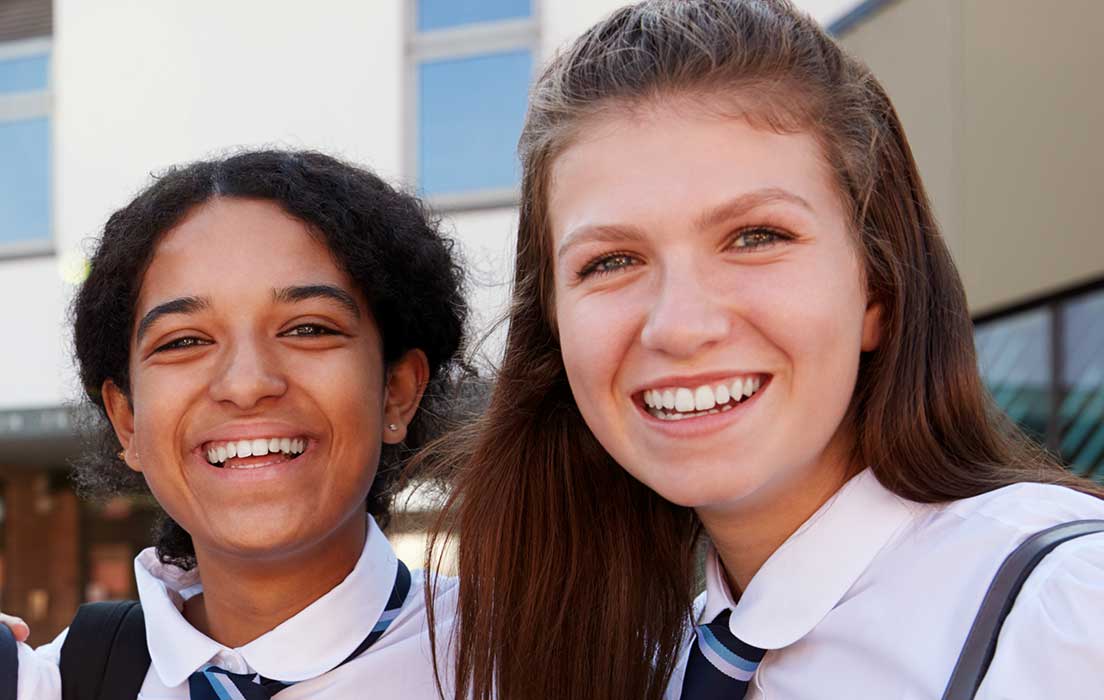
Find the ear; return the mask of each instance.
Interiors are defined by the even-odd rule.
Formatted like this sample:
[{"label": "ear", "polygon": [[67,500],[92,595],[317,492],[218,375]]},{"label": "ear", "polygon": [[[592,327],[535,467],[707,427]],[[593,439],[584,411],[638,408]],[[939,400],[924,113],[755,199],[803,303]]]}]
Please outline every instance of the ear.
[{"label": "ear", "polygon": [[862,352],[869,352],[878,348],[881,342],[883,331],[883,307],[881,303],[871,302],[868,305],[864,315],[861,346]]},{"label": "ear", "polygon": [[389,367],[385,391],[385,400],[382,414],[384,426],[382,436],[383,442],[389,444],[398,444],[406,438],[407,428],[417,410],[428,382],[429,368],[427,358],[421,349],[412,349]]},{"label": "ear", "polygon": [[111,380],[105,380],[101,388],[101,392],[107,414],[119,442],[123,449],[120,456],[133,471],[142,472],[134,442],[134,414],[130,401],[126,394]]}]

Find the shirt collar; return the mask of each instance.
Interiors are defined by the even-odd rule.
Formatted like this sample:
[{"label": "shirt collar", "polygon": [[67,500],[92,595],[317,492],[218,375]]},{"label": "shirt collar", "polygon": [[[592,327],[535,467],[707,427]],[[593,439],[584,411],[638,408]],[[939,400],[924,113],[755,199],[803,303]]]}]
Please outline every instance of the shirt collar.
[{"label": "shirt collar", "polygon": [[745,642],[766,649],[778,649],[793,643],[807,634],[836,606],[887,542],[913,516],[910,503],[884,488],[869,469],[851,479],[776,550],[755,575],[738,601],[734,600],[716,551],[711,546],[706,558],[706,603],[701,619],[709,622],[725,609],[732,609],[729,627],[734,635]]},{"label": "shirt collar", "polygon": [[[334,588],[296,615],[249,643],[232,651],[239,653],[252,670],[266,677],[289,682],[296,682],[321,675],[345,660],[368,635],[384,610],[395,581],[397,559],[387,539],[372,518],[368,518],[367,538],[361,555],[352,572]],[[142,604],[152,665],[163,683],[169,688],[184,684],[190,675],[204,666],[218,653],[228,649],[194,628],[182,615],[184,600],[202,591],[198,569],[187,571],[160,562],[153,547],[137,556],[135,567],[139,598]]]}]

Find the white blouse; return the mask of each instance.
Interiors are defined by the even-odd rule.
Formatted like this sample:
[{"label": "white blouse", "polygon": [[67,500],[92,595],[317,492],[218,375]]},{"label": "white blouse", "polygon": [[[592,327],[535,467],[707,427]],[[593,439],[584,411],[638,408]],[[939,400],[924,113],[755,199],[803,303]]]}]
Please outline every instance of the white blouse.
[{"label": "white blouse", "polygon": [[[426,616],[423,571],[414,570],[406,602],[383,636],[362,655],[330,672],[366,638],[385,607],[395,580],[398,560],[384,535],[370,517],[364,552],[348,577],[311,605],[261,637],[239,648],[227,648],[192,627],[181,613],[184,601],[202,591],[197,570],[187,571],[161,563],[152,548],[142,552],[135,561],[139,598],[143,606],[151,661],[138,700],[188,700],[188,675],[210,664],[238,673],[255,673],[296,684],[278,693],[279,700],[302,700],[322,697],[334,700],[359,700],[365,697],[435,700],[439,697],[434,679]],[[56,640],[35,650],[20,644],[18,700],[62,700],[58,664],[65,631]],[[447,698],[450,660],[446,643],[451,636],[456,592],[456,580],[443,578],[438,584],[435,607],[439,626],[439,651]]]},{"label": "white blouse", "polygon": [[[768,650],[752,681],[746,700],[933,700],[941,697],[984,594],[1003,559],[1028,536],[1053,525],[1077,519],[1104,519],[1104,501],[1058,486],[1024,483],[948,504],[918,504],[891,494],[868,470],[853,478],[782,545],[756,574],[739,600],[734,600],[714,550],[707,556],[706,591],[697,601],[698,621],[709,621],[726,608],[731,608],[730,629],[739,639]],[[1104,535],[1091,535],[1067,542],[1050,553],[1029,577],[1001,631],[994,660],[977,696],[978,700],[1104,699]],[[669,700],[679,699],[689,649],[686,645],[668,691]]]}]

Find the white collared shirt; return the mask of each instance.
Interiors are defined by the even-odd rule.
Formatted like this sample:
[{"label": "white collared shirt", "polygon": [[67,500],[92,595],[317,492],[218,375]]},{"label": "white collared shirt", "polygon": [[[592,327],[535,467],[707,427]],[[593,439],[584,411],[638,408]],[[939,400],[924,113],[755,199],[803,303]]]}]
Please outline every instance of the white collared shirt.
[{"label": "white collared shirt", "polygon": [[[934,700],[940,698],[986,590],[1003,559],[1028,536],[1050,526],[1076,519],[1104,519],[1104,501],[1061,487],[1037,484],[1019,484],[948,504],[930,505],[908,501],[890,493],[868,470],[853,478],[792,535],[758,571],[737,603],[733,598],[715,551],[707,555],[706,592],[697,600],[698,623],[711,621],[724,609],[731,609],[730,630],[743,641],[768,650],[749,688],[746,700]],[[1002,629],[995,657],[977,696],[978,700],[1104,699],[1104,536],[1094,535],[1067,542],[1048,555],[1028,579]],[[679,698],[689,650],[685,647],[666,696],[672,700]]]},{"label": "white collared shirt", "polygon": [[[151,661],[138,700],[188,700],[188,676],[210,664],[238,673],[252,673],[296,684],[278,694],[279,700],[300,700],[323,697],[329,700],[350,700],[368,697],[434,700],[438,698],[429,641],[421,570],[412,571],[410,591],[401,612],[384,634],[366,653],[335,669],[368,636],[385,607],[395,581],[398,560],[385,536],[370,517],[365,547],[352,572],[334,588],[295,616],[240,648],[227,648],[195,629],[182,615],[184,601],[202,591],[198,570],[186,571],[160,562],[152,548],[143,551],[135,561],[139,598],[143,606]],[[18,700],[60,700],[59,652],[67,632],[63,632],[56,640],[35,650],[21,644]],[[443,682],[448,682],[450,666],[446,645],[451,637],[457,582],[443,577],[438,580],[435,608]]]}]

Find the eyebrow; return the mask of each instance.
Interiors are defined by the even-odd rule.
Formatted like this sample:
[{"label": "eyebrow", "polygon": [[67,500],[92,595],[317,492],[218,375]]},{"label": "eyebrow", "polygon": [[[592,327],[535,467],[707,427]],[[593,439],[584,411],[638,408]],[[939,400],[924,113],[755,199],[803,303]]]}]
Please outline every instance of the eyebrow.
[{"label": "eyebrow", "polygon": [[175,314],[192,314],[210,307],[209,298],[190,296],[171,300],[154,307],[144,315],[137,327],[137,341],[140,341],[153,323],[164,316]]},{"label": "eyebrow", "polygon": [[776,202],[782,202],[792,204],[813,212],[811,205],[802,197],[782,188],[765,188],[741,195],[710,209],[706,211],[695,220],[696,227],[700,229],[712,228],[733,219],[739,218],[760,207]]},{"label": "eyebrow", "polygon": [[[760,207],[775,202],[788,202],[812,212],[812,206],[803,198],[782,188],[765,188],[752,192],[743,194],[707,210],[695,220],[695,226],[699,229],[711,228],[732,219],[738,218]],[[645,237],[644,232],[637,227],[629,225],[585,225],[571,231],[561,243],[556,252],[558,258],[563,256],[567,250],[582,243],[594,241],[609,242],[632,241],[639,240]]]},{"label": "eyebrow", "polygon": [[354,297],[346,291],[337,286],[326,284],[312,284],[287,287],[274,290],[273,295],[274,300],[280,303],[294,303],[312,299],[326,299],[336,302],[350,312],[354,317],[359,318],[361,314],[360,306]]}]

